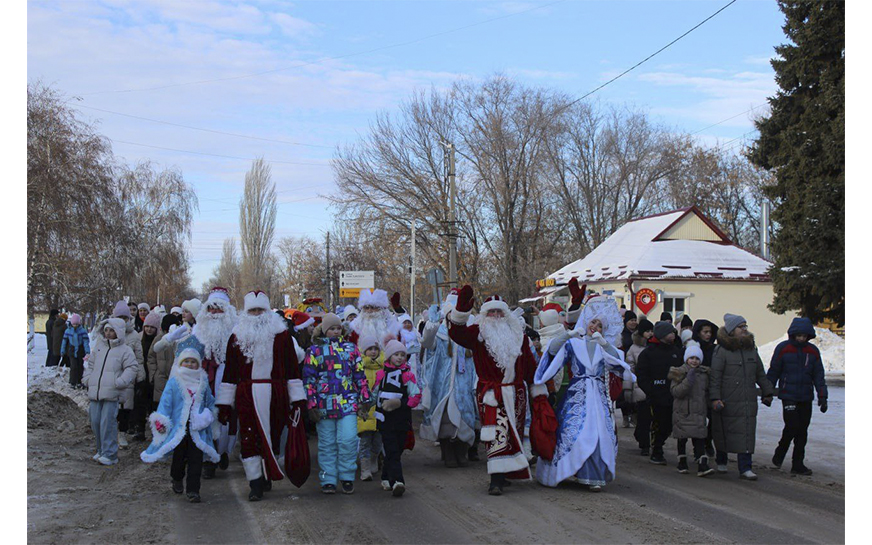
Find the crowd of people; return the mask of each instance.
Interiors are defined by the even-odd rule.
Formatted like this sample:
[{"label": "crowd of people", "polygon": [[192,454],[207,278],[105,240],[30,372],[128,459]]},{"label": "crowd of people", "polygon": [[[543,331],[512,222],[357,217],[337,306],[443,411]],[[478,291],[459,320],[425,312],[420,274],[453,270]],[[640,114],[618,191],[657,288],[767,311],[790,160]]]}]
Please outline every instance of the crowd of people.
[{"label": "crowd of people", "polygon": [[[569,479],[599,491],[615,478],[619,429],[614,416],[620,409],[623,428],[632,429],[640,453],[656,465],[667,465],[665,449],[670,436],[676,441],[677,471],[686,474],[694,463],[699,477],[728,472],[728,453],[736,454],[740,479],[757,480],[752,466],[759,398],[768,407],[776,395],[781,401],[785,428],[771,462],[779,468],[793,445],[791,474],[812,475],[804,461],[813,401],[826,413],[827,389],[813,325],[807,318],[795,318],[765,372],[746,319],[727,313],[720,324],[683,315],[676,329],[667,312],[655,324],[601,295],[591,294],[573,278],[569,284],[571,303],[567,310],[552,302],[537,310],[537,328],[497,295],[483,301],[476,312],[473,288],[453,289],[441,304],[431,306],[416,319],[406,312],[396,292],[390,299],[384,290],[362,290],[357,304],[324,313],[273,310],[265,292],[249,291],[238,314],[226,289],[215,286],[204,302],[194,298],[170,309],[121,301],[88,332],[80,315],[52,311],[46,329],[49,352],[46,365],[68,365],[71,386],[88,389],[97,463],[116,465],[119,450],[134,441],[150,441],[139,456],[146,464],[169,458],[172,490],[199,503],[201,482],[228,468],[237,442],[251,502],[261,500],[275,481],[286,477],[299,488],[310,477],[309,437],[317,435],[318,481],[323,494],[353,494],[356,480],[379,480],[382,488],[400,498],[408,487],[401,456],[419,441],[438,445],[446,468],[463,467],[477,460],[483,442],[491,495],[499,495],[515,480],[532,480],[552,488]],[[423,412],[416,436],[411,411]]]}]

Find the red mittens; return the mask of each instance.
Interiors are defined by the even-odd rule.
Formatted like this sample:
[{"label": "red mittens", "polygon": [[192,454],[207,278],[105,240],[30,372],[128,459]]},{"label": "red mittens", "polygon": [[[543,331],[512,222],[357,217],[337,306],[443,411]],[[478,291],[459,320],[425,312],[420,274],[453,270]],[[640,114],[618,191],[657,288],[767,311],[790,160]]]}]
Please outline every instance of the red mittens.
[{"label": "red mittens", "polygon": [[459,312],[467,312],[471,311],[474,303],[473,290],[469,284],[465,284],[461,289],[458,295],[457,302],[455,309]]}]

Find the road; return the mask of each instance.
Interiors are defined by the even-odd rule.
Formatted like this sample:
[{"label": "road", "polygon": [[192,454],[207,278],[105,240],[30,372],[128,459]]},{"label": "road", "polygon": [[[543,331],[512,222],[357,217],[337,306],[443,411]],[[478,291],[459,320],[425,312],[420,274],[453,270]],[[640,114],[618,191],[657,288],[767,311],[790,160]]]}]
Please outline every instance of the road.
[{"label": "road", "polygon": [[[488,496],[485,462],[471,463],[468,468],[446,469],[439,460],[439,449],[423,441],[403,460],[408,489],[401,499],[381,490],[378,482],[357,483],[353,496],[320,494],[315,459],[311,478],[300,490],[280,480],[260,503],[247,502],[247,488],[240,462],[234,461],[228,470],[202,484],[203,504],[191,505],[169,490],[168,463],[145,465],[137,459],[143,445],[122,452],[120,465],[105,469],[89,460],[92,446],[84,413],[71,402],[61,417],[49,412],[47,420],[67,419],[77,431],[60,437],[52,428],[28,425],[28,537],[31,542],[278,543],[575,543],[728,542],[751,543],[828,543],[844,541],[844,485],[825,476],[797,477],[758,464],[759,482],[739,481],[733,462],[729,474],[700,478],[676,473],[674,453],[667,450],[668,466],[653,466],[640,456],[626,430],[621,430],[616,480],[598,494],[568,482],[553,490],[534,483],[514,483],[501,498]],[[309,445],[315,455],[315,439]]]}]

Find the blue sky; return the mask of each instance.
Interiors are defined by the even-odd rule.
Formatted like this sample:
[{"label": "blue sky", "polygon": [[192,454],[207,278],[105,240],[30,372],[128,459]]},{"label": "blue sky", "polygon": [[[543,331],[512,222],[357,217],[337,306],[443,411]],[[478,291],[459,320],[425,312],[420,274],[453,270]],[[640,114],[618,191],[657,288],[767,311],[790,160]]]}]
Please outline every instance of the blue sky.
[{"label": "blue sky", "polygon": [[[415,89],[444,88],[457,78],[483,78],[500,71],[529,84],[554,87],[579,97],[638,62],[710,15],[729,1],[487,1],[247,2],[154,0],[52,1],[28,1],[28,80],[39,79],[83,100],[74,103],[112,140],[115,154],[131,162],[143,159],[180,168],[201,199],[191,247],[193,285],[198,288],[217,264],[223,239],[237,234],[237,203],[251,159],[262,154],[271,164],[280,199],[277,236],[308,234],[319,237],[330,224],[330,213],[322,196],[334,189],[329,161],[337,145],[355,141],[378,111],[391,111]],[[783,39],[781,15],[774,0],[741,0],[653,59],[594,95],[601,102],[632,103],[671,128],[693,132],[764,103],[777,87],[768,60]],[[707,145],[753,135],[749,113],[696,134]],[[94,108],[271,140],[264,141],[187,129],[90,109]],[[142,145],[242,158],[236,159],[184,153]]]}]

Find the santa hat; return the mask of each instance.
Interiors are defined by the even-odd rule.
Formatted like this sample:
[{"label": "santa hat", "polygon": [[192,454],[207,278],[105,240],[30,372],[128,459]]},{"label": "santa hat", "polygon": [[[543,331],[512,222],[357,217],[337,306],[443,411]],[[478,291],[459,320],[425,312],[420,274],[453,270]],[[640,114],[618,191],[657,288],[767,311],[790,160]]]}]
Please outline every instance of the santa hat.
[{"label": "santa hat", "polygon": [[349,303],[344,309],[341,315],[343,320],[347,321],[351,315],[359,315],[359,310]]},{"label": "santa hat", "polygon": [[70,316],[69,321],[71,325],[76,326],[80,325],[82,321],[80,315],[75,313]]},{"label": "santa hat", "polygon": [[199,312],[202,302],[198,299],[194,298],[194,299],[187,300],[182,303],[181,308],[189,311],[192,315],[196,316]]},{"label": "santa hat", "polygon": [[146,317],[144,321],[144,326],[150,326],[159,329],[161,324],[161,319],[160,315],[156,312],[150,312]]},{"label": "santa hat", "polygon": [[408,313],[406,313],[397,317],[397,320],[401,325],[406,321],[414,322],[413,321],[411,317]]},{"label": "santa hat", "polygon": [[559,314],[563,312],[564,310],[561,305],[557,303],[552,302],[547,304],[542,307],[542,311],[553,310],[557,312]]},{"label": "santa hat", "polygon": [[[216,286],[212,288],[208,296],[206,301],[206,305],[214,304],[219,301],[229,305],[230,301],[229,292],[226,288]],[[217,306],[221,306],[220,302]]]},{"label": "santa hat", "polygon": [[118,318],[125,317],[130,318],[131,316],[130,310],[127,304],[122,300],[117,302],[113,311],[113,317]]},{"label": "santa hat", "polygon": [[508,305],[499,295],[494,295],[486,299],[480,310],[481,314],[487,314],[491,310],[502,310],[504,314],[508,317],[511,311]]},{"label": "santa hat", "polygon": [[386,363],[390,359],[392,355],[401,352],[406,353],[406,348],[404,344],[392,338],[387,344],[384,349],[385,359]]},{"label": "santa hat", "polygon": [[138,310],[143,310],[141,309],[150,310],[150,308],[148,304],[144,302],[141,302],[137,307]]},{"label": "santa hat", "polygon": [[362,289],[359,296],[358,307],[362,309],[367,306],[370,306],[382,308],[389,308],[390,306],[389,299],[386,290],[376,289],[371,291],[367,289]]},{"label": "santa hat", "polygon": [[244,298],[244,311],[247,312],[250,310],[260,308],[258,309],[269,310],[270,308],[269,297],[263,292],[259,290],[255,290],[246,294]]},{"label": "santa hat", "polygon": [[541,311],[539,314],[539,321],[542,328],[554,325],[559,323],[560,315],[556,309],[551,308],[551,309]]},{"label": "santa hat", "polygon": [[299,331],[306,328],[315,323],[315,320],[306,313],[301,311],[296,311],[292,317],[295,331]]}]

